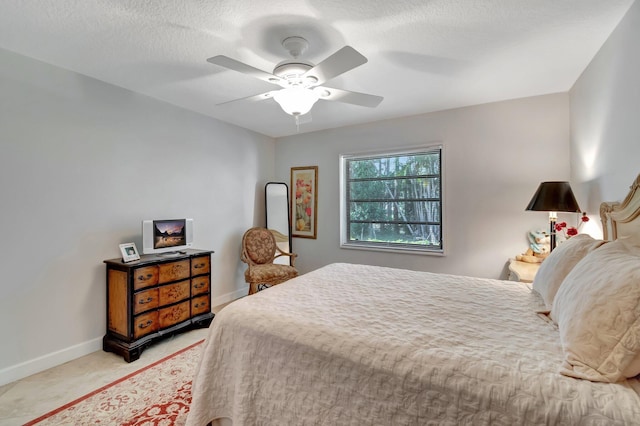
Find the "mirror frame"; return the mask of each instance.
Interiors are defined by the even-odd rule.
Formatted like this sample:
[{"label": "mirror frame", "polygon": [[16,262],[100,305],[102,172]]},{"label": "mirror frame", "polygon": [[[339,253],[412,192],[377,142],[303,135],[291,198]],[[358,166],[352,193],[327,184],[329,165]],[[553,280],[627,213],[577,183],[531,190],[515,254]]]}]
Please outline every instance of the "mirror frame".
[{"label": "mirror frame", "polygon": [[[269,224],[269,216],[268,199],[267,192],[270,185],[283,185],[285,189],[286,200],[287,206],[286,205],[287,219],[287,227],[289,247],[289,252],[293,253],[292,243],[291,220],[291,209],[289,195],[289,188],[286,182],[267,182],[264,189],[265,203],[265,225],[267,229],[270,229]],[[291,257],[288,262],[291,266]]]}]

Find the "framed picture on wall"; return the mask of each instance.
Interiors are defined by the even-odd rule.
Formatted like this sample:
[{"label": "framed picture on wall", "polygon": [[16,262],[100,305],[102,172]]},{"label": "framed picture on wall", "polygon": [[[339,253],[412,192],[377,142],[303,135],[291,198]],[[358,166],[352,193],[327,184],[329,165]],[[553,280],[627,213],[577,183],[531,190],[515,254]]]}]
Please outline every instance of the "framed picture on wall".
[{"label": "framed picture on wall", "polygon": [[127,263],[132,261],[139,260],[140,256],[134,243],[125,243],[119,245],[122,256],[123,262]]},{"label": "framed picture on wall", "polygon": [[292,231],[292,236],[295,237],[317,239],[317,214],[318,166],[307,166],[305,167],[291,167],[291,187]]}]

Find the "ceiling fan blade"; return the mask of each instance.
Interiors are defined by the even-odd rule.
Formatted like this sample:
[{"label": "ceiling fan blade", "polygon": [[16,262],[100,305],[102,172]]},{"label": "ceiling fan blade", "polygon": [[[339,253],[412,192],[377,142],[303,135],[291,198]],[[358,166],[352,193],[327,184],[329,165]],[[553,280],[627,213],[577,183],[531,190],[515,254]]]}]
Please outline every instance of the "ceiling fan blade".
[{"label": "ceiling fan blade", "polygon": [[241,73],[246,74],[272,84],[280,85],[281,78],[270,73],[261,70],[241,62],[223,55],[219,55],[207,59],[207,62],[227,68]]},{"label": "ceiling fan blade", "polygon": [[324,87],[317,87],[313,90],[317,90],[320,94],[320,99],[335,101],[373,108],[378,106],[384,98],[380,96],[373,95],[339,89]]},{"label": "ceiling fan blade", "polygon": [[341,74],[359,66],[367,62],[367,59],[353,48],[349,46],[345,46],[306,72],[302,77],[313,77],[318,80],[315,84],[319,85]]},{"label": "ceiling fan blade", "polygon": [[272,91],[256,95],[240,98],[235,99],[216,104],[217,105],[223,105],[239,101],[252,101],[252,102],[264,100],[273,98],[273,94],[279,90],[274,90],[276,91]]}]

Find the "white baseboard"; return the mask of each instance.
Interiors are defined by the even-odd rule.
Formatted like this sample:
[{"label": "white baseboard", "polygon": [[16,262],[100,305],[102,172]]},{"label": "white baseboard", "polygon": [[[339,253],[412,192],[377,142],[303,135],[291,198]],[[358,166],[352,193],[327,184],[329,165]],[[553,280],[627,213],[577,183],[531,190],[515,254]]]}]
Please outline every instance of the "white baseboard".
[{"label": "white baseboard", "polygon": [[102,349],[102,337],[99,337],[43,356],[12,366],[0,370],[0,386],[16,381],[72,360]]},{"label": "white baseboard", "polygon": [[243,297],[247,295],[248,289],[244,288],[245,289],[239,289],[233,292],[227,293],[223,295],[212,298],[211,305],[213,307],[228,303],[239,298]]},{"label": "white baseboard", "polygon": [[[83,356],[102,349],[102,337],[100,337],[43,356],[12,366],[0,370],[0,386],[16,381]],[[247,289],[240,289],[232,292],[212,298],[211,306],[215,307],[232,301],[247,295]]]}]

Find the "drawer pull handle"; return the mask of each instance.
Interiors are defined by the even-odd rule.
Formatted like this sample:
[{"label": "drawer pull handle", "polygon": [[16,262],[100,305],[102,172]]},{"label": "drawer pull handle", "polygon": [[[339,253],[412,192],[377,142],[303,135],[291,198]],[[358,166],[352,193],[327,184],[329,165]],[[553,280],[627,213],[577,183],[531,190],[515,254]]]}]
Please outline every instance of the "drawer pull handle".
[{"label": "drawer pull handle", "polygon": [[154,275],[150,274],[147,274],[146,276],[142,275],[141,275],[137,278],[141,281],[145,281],[149,279]]},{"label": "drawer pull handle", "polygon": [[205,283],[198,283],[200,284],[195,284],[194,287],[195,289],[199,289],[204,287],[205,285]]},{"label": "drawer pull handle", "polygon": [[143,323],[139,324],[138,328],[143,329],[149,327],[153,322],[152,320],[149,320],[145,323]]},{"label": "drawer pull handle", "polygon": [[154,300],[153,299],[152,297],[149,297],[145,300],[140,300],[138,303],[142,305],[149,303],[150,303]]},{"label": "drawer pull handle", "polygon": [[202,263],[194,265],[194,269],[196,269],[203,268],[205,265],[205,263]]},{"label": "drawer pull handle", "polygon": [[196,308],[202,307],[206,306],[206,303],[197,303],[193,306]]}]

